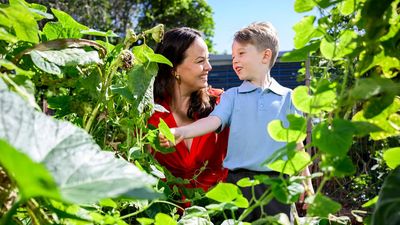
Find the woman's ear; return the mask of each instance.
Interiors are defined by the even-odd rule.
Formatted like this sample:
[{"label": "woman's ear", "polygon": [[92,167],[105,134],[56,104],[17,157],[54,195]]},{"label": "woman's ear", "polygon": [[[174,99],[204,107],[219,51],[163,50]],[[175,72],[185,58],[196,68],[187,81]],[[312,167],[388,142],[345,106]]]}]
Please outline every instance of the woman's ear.
[{"label": "woman's ear", "polygon": [[270,63],[272,56],[272,51],[268,48],[264,50],[263,53],[263,58],[262,62],[268,64]]}]

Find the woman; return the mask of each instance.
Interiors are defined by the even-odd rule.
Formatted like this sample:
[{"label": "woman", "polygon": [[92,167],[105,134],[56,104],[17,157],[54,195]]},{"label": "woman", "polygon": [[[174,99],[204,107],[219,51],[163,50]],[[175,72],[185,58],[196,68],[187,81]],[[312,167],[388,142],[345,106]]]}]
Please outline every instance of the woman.
[{"label": "woman", "polygon": [[[172,62],[173,67],[163,64],[159,64],[159,70],[154,85],[154,95],[155,101],[170,112],[155,112],[149,120],[149,124],[157,127],[161,117],[167,123],[169,127],[175,127],[189,124],[196,120],[207,116],[219,101],[219,96],[222,91],[214,89],[208,88],[207,78],[209,72],[212,68],[209,62],[209,54],[207,46],[198,31],[190,28],[183,27],[170,30],[165,33],[163,40],[157,47],[155,52],[163,55]],[[176,146],[173,153],[164,154],[159,152],[155,152],[155,157],[161,165],[165,166],[174,176],[190,180],[190,184],[186,185],[187,188],[201,188],[205,191],[220,181],[225,180],[228,171],[221,166],[226,153],[227,146],[228,130],[225,130],[219,134],[211,133],[195,138],[183,141]]]}]

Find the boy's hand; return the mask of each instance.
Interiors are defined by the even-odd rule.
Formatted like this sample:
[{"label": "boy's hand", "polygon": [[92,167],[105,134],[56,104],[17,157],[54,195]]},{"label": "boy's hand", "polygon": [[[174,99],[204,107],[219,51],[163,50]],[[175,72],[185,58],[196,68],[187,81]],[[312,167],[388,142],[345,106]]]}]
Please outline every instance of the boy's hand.
[{"label": "boy's hand", "polygon": [[170,130],[173,135],[174,135],[175,139],[175,144],[170,142],[162,133],[159,133],[158,137],[159,137],[160,146],[163,147],[167,148],[175,146],[179,143],[184,139],[183,134],[180,133],[179,129],[175,128],[171,128]]}]

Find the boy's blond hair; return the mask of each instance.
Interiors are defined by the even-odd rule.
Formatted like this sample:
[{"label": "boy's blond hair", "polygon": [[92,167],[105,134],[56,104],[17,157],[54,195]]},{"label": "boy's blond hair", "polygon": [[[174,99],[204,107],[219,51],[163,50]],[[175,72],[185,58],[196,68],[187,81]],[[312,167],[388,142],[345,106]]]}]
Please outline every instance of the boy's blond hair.
[{"label": "boy's blond hair", "polygon": [[273,66],[277,58],[279,49],[279,41],[277,32],[274,26],[269,22],[255,22],[244,28],[236,32],[234,36],[234,40],[240,43],[251,44],[255,46],[260,52],[266,49],[270,49],[272,53],[270,64],[270,70]]}]

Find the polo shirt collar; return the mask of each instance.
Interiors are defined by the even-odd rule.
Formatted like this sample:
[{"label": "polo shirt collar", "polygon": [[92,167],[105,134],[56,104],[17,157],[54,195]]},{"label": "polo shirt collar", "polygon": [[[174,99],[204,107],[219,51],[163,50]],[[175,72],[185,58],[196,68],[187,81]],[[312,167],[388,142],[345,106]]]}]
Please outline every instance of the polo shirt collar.
[{"label": "polo shirt collar", "polygon": [[287,88],[286,88],[281,85],[273,78],[271,78],[271,83],[268,89],[273,92],[277,94],[282,96],[286,94],[287,92]]},{"label": "polo shirt collar", "polygon": [[[279,84],[274,78],[271,78],[271,83],[269,87],[265,89],[265,91],[268,90],[273,92],[279,95],[285,95],[287,91],[287,89]],[[249,81],[245,80],[238,88],[240,94],[241,93],[250,92],[256,90],[254,89],[261,88],[253,84]]]}]

